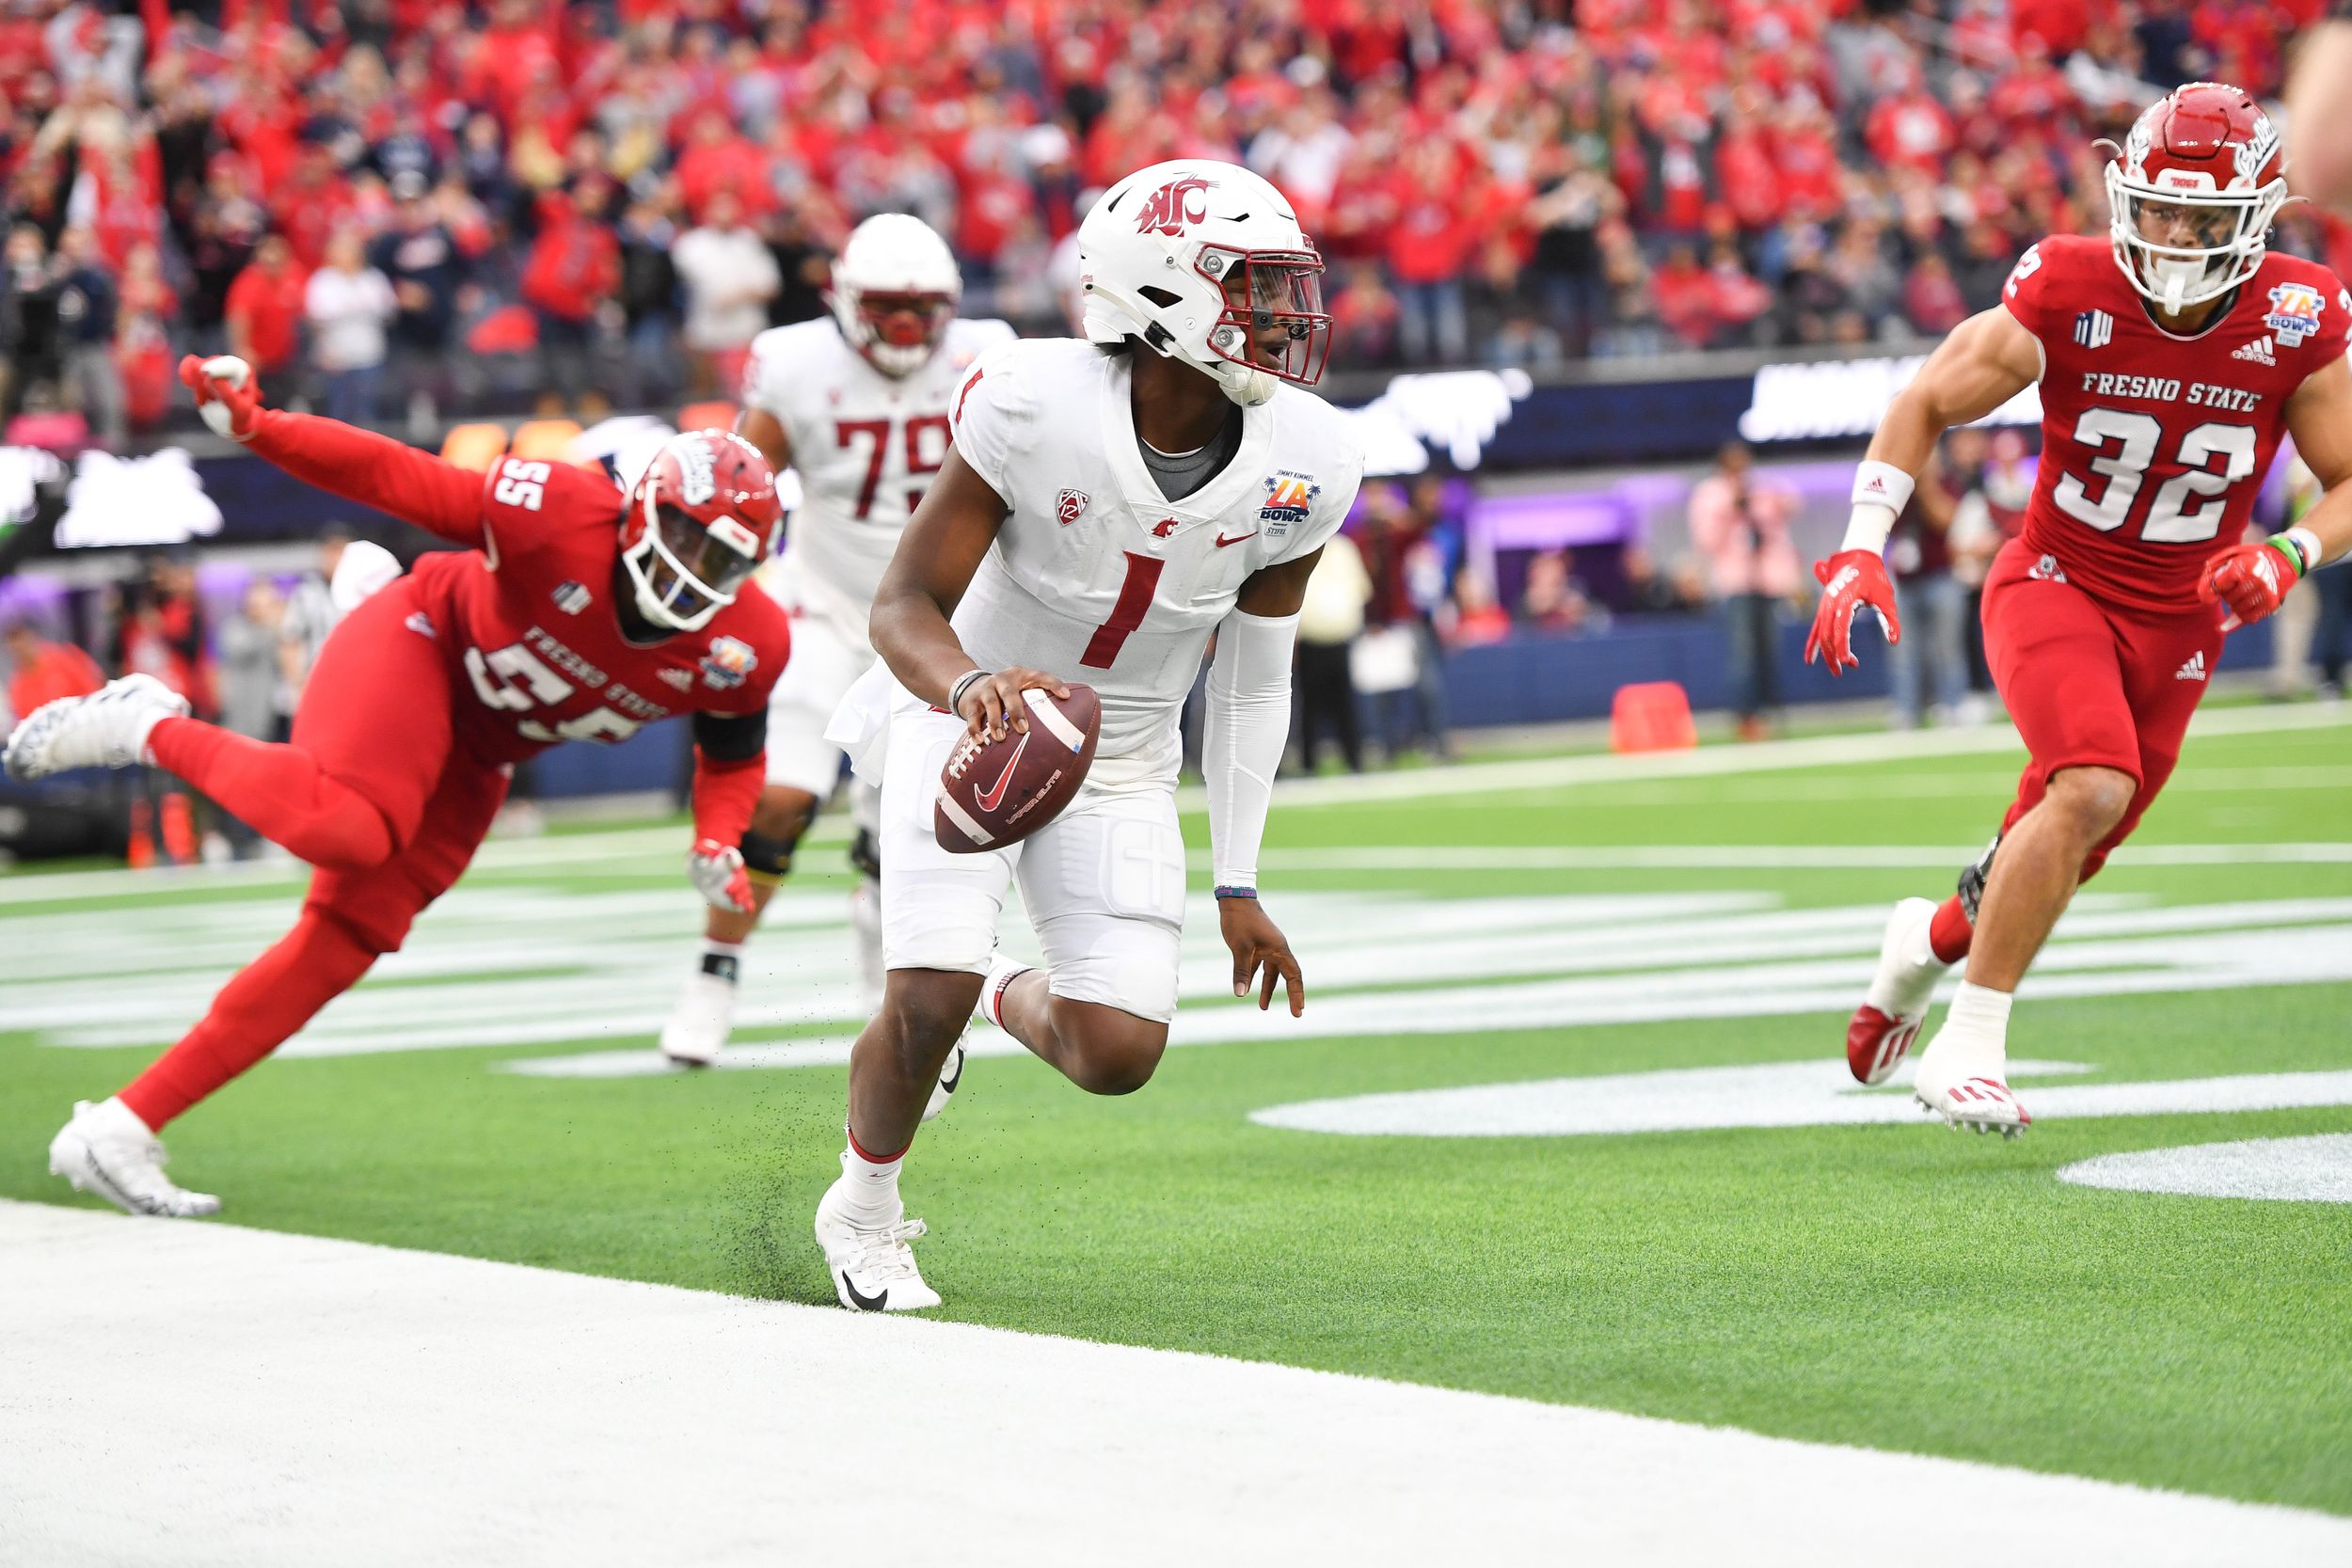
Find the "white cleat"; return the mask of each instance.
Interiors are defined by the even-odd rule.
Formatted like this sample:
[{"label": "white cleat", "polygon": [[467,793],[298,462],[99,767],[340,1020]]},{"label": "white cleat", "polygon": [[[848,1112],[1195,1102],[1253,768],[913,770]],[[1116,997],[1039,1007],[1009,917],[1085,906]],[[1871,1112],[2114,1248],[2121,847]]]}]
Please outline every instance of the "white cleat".
[{"label": "white cleat", "polygon": [[861,1228],[847,1217],[839,1201],[849,1180],[846,1176],[827,1191],[816,1213],[814,1232],[826,1256],[828,1270],[842,1306],[856,1311],[916,1311],[940,1306],[942,1298],[923,1282],[909,1243],[927,1232],[922,1220],[900,1217],[881,1227]]},{"label": "white cleat", "polygon": [[1980,1132],[1997,1132],[2007,1138],[2017,1138],[2029,1127],[2031,1118],[2006,1083],[2006,1052],[1972,1044],[1947,1046],[1947,1034],[1940,1034],[1920,1058],[1915,1087],[1915,1099],[1926,1111],[1942,1117],[1955,1131],[1965,1128]]},{"label": "white cleat", "polygon": [[1935,986],[1948,967],[1936,959],[1927,935],[1938,904],[1926,898],[1906,898],[1898,904],[1885,927],[1877,972],[1866,999],[1851,1019],[1847,1039],[1848,1065],[1856,1081],[1868,1085],[1884,1082],[1905,1057],[1924,1022]]},{"label": "white cleat", "polygon": [[966,1059],[965,1046],[969,1032],[968,1027],[952,1048],[931,1092],[921,1118],[925,1123],[934,1119],[945,1110],[960,1085]]},{"label": "white cleat", "polygon": [[146,744],[155,723],[166,718],[188,716],[189,702],[151,675],[140,673],[119,678],[90,695],[53,700],[29,713],[8,736],[4,757],[7,773],[26,782],[82,768],[124,768],[143,763]]},{"label": "white cleat", "polygon": [[660,1033],[660,1045],[663,1056],[675,1065],[692,1068],[711,1067],[727,1042],[731,1030],[732,1011],[738,990],[736,982],[699,971],[691,975],[672,1015]]},{"label": "white cleat", "polygon": [[183,1190],[162,1174],[167,1158],[160,1139],[117,1097],[102,1103],[77,1102],[73,1117],[50,1145],[50,1171],[68,1180],[75,1189],[100,1196],[133,1214],[164,1217],[196,1217],[216,1213],[221,1206],[217,1196]]}]

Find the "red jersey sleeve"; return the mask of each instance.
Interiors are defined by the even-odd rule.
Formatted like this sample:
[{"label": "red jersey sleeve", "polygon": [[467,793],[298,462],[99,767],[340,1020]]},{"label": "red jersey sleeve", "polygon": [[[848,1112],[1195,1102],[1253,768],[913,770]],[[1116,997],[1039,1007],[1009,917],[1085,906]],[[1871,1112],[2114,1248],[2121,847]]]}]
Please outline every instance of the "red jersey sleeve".
[{"label": "red jersey sleeve", "polygon": [[2028,247],[2020,256],[2004,284],[2002,297],[2006,309],[2038,339],[2047,339],[2058,309],[2049,287],[2051,251],[2055,242],[2046,239]]},{"label": "red jersey sleeve", "polygon": [[494,571],[503,558],[532,552],[557,530],[572,527],[609,531],[617,527],[623,499],[612,482],[600,473],[566,464],[508,457],[500,459],[478,482],[477,497],[483,546]]},{"label": "red jersey sleeve", "polygon": [[329,493],[381,510],[457,544],[480,548],[484,544],[481,476],[395,440],[331,420],[274,409],[259,410],[247,448],[294,477]]},{"label": "red jersey sleeve", "polygon": [[2318,262],[2281,257],[2290,262],[2280,280],[2267,288],[2266,298],[2257,302],[2266,313],[2265,321],[2279,344],[2298,347],[2314,370],[2344,356],[2352,335],[2352,293],[2329,268]]}]

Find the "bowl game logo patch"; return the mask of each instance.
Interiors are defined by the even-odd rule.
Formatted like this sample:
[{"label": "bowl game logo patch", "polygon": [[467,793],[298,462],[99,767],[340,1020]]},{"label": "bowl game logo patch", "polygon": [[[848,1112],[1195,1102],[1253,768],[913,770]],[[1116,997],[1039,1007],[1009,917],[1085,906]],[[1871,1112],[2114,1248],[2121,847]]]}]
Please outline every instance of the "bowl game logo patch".
[{"label": "bowl game logo patch", "polygon": [[722,635],[712,639],[707,652],[699,663],[705,684],[723,690],[741,686],[757,664],[757,656],[750,645],[734,637]]},{"label": "bowl game logo patch", "polygon": [[1287,470],[1279,470],[1263,481],[1269,496],[1258,514],[1269,538],[1279,538],[1289,526],[1308,520],[1311,502],[1321,490],[1311,475]]},{"label": "bowl game logo patch", "polygon": [[2271,331],[2278,346],[2299,347],[2304,340],[2319,332],[2324,302],[2317,290],[2305,283],[2285,283],[2270,289],[2268,296],[2273,309],[2264,319],[2264,325]]}]

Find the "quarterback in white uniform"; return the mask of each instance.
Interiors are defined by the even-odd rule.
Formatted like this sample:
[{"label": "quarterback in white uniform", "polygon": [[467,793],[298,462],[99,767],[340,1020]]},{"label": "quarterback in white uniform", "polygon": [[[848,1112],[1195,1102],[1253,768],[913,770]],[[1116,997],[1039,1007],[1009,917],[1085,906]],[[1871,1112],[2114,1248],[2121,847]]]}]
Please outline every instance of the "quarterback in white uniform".
[{"label": "quarterback in white uniform", "polygon": [[[769,329],[754,341],[737,430],[758,446],[779,474],[794,467],[804,498],[789,518],[787,549],[763,575],[763,586],[792,614],[792,648],[770,706],[766,788],[741,848],[755,885],[755,908],[746,914],[712,911],[699,960],[660,1038],[665,1055],[686,1065],[708,1065],[729,1035],[742,949],[808,825],[837,782],[843,754],[822,733],[837,704],[874,658],[866,629],[875,590],[916,503],[947,454],[949,398],[977,356],[1015,336],[1008,324],[957,318],[961,275],[948,246],[918,218],[891,213],[867,219],[851,233],[832,271],[832,317]],[[851,905],[870,1007],[882,986],[871,789],[858,790],[851,860],[864,875]]]},{"label": "quarterback in white uniform", "polygon": [[[938,1304],[915,1268],[897,1176],[935,1079],[975,1007],[1085,1090],[1116,1095],[1140,1088],[1157,1066],[1174,1013],[1186,867],[1174,800],[1180,709],[1214,635],[1205,759],[1216,895],[1238,996],[1256,985],[1264,1008],[1279,979],[1294,1015],[1305,1005],[1299,964],[1256,896],[1256,859],[1288,724],[1293,642],[1308,575],[1355,499],[1363,461],[1341,416],[1311,392],[1329,350],[1318,256],[1282,195],[1253,172],[1212,160],[1185,160],[1149,166],[1113,185],[1080,227],[1087,339],[1018,341],[986,354],[961,380],[949,406],[953,447],[882,580],[870,624],[881,663],[849,695],[832,727],[864,779],[879,771],[885,996],[852,1053],[843,1173],[819,1204],[815,1227],[844,1306],[901,1311]],[[953,855],[934,841],[931,804],[946,754],[967,731],[1025,729],[1025,689],[1066,692],[1065,680],[1091,684],[1104,705],[1097,754],[1086,784],[1062,814],[1022,842],[993,851]],[[996,958],[996,921],[1014,879],[1046,957],[1041,970]]]}]

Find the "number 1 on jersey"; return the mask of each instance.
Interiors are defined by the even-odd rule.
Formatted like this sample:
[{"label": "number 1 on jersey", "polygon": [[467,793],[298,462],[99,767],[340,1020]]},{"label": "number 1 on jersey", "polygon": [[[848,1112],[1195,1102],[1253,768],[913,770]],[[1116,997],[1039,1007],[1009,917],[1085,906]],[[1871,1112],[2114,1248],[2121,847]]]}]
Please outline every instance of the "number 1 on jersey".
[{"label": "number 1 on jersey", "polygon": [[1097,669],[1110,669],[1128,637],[1139,627],[1146,616],[1165,563],[1161,558],[1125,551],[1126,572],[1117,599],[1107,619],[1093,633],[1080,661],[1083,666]]}]

